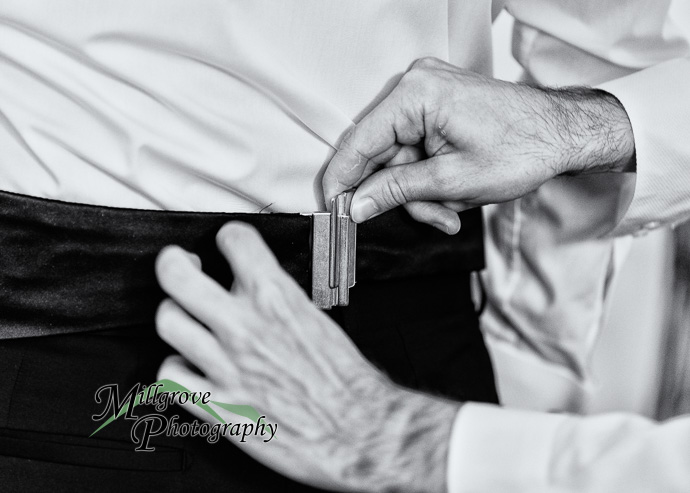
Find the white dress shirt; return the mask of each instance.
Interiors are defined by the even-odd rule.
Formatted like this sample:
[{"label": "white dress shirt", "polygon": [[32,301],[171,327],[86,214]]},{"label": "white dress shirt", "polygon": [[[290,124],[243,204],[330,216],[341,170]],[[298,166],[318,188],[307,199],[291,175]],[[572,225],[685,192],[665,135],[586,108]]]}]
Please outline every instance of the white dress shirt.
[{"label": "white dress shirt", "polygon": [[48,198],[111,206],[202,211],[254,211],[309,212],[323,209],[319,176],[342,134],[378,99],[385,96],[408,66],[419,57],[435,56],[488,75],[491,71],[491,6],[489,2],[370,0],[128,0],[106,1],[66,0],[1,0],[0,5],[0,188]]},{"label": "white dress shirt", "polygon": [[[0,5],[0,189],[49,198],[111,206],[206,211],[313,211],[321,208],[320,174],[345,130],[387,93],[411,62],[422,56],[434,56],[488,75],[491,71],[491,21],[505,2],[484,0],[235,0],[120,0],[113,2],[86,0],[4,0]],[[664,0],[513,0],[506,4],[520,23],[514,52],[532,78],[547,84],[600,84],[620,98],[630,115],[637,143],[637,175],[614,177],[605,182],[590,178],[557,180],[523,200],[494,208],[488,216],[489,310],[484,324],[505,402],[540,409],[577,410],[588,392],[587,358],[594,344],[618,250],[612,239],[590,240],[600,234],[639,232],[686,218],[690,207],[690,128],[690,69],[688,45]],[[449,491],[647,491],[645,481],[655,481],[656,491],[690,490],[690,418],[659,426],[628,415],[581,418],[466,404],[458,416],[450,443]]]}]

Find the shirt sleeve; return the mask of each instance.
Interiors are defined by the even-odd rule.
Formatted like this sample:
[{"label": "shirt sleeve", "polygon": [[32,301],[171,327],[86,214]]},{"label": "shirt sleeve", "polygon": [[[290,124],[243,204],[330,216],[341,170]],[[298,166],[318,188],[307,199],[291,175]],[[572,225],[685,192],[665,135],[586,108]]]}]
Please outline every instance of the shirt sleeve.
[{"label": "shirt sleeve", "polygon": [[675,224],[690,218],[690,117],[690,58],[669,61],[600,85],[600,88],[616,96],[626,110],[632,126],[636,145],[637,177],[633,195],[627,209],[622,208],[613,235],[633,234],[668,224]]},{"label": "shirt sleeve", "polygon": [[608,234],[616,235],[641,234],[664,225],[672,225],[690,218],[690,126],[690,6],[680,2],[632,0],[623,3],[610,0],[601,0],[593,4],[579,0],[508,0],[507,8],[516,19],[513,48],[515,57],[525,69],[528,79],[551,86],[584,85],[597,87],[616,96],[626,109],[632,125],[636,147],[636,173],[631,173],[626,188],[619,188],[621,199],[615,209],[603,211],[610,224]]},{"label": "shirt sleeve", "polygon": [[586,417],[512,410],[484,404],[465,404],[457,415],[450,440],[448,459],[448,493],[490,492],[495,493],[567,493],[609,493],[613,492],[644,493],[655,491],[670,493],[690,491],[690,416],[658,423],[630,414],[614,414]]}]

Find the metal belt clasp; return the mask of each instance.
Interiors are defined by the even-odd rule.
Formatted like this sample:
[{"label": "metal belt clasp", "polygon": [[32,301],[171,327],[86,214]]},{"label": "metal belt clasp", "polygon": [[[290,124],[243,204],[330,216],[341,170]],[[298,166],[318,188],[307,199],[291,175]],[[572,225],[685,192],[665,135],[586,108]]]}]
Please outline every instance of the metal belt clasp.
[{"label": "metal belt clasp", "polygon": [[331,213],[314,213],[312,223],[312,298],[315,305],[323,309],[329,309],[334,306],[347,306],[349,302],[349,289],[355,285],[356,245],[356,232],[357,224],[352,221],[349,212],[354,190],[344,192],[332,199],[331,204]]}]

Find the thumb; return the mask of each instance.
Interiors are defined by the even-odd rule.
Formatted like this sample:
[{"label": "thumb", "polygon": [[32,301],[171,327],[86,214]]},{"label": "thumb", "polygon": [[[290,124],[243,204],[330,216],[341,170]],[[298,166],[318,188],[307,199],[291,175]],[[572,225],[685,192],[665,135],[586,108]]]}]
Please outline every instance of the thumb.
[{"label": "thumb", "polygon": [[396,207],[414,201],[439,200],[443,197],[437,197],[433,185],[433,158],[429,160],[386,168],[379,171],[365,179],[357,189],[353,198],[350,211],[353,221],[360,223]]},{"label": "thumb", "polygon": [[[322,179],[322,185],[326,204],[330,204],[330,199],[343,191],[357,186],[365,179],[396,157],[403,147],[418,144],[424,137],[424,124],[421,111],[417,111],[411,105],[410,98],[401,93],[405,91],[398,86],[391,93],[357,124],[350,128],[343,138],[336,153],[328,164]],[[402,103],[407,100],[406,105]]]}]

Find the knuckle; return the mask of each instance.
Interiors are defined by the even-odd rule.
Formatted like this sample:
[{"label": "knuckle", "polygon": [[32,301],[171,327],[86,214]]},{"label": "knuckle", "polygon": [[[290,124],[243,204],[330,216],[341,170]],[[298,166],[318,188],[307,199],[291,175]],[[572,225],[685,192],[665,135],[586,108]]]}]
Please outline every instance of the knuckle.
[{"label": "knuckle", "polygon": [[355,126],[350,129],[338,148],[337,155],[339,159],[336,161],[339,166],[337,170],[338,176],[347,179],[351,179],[356,176],[358,176],[358,172],[368,163],[368,159],[361,151],[358,146],[357,131],[359,127]]},{"label": "knuckle", "polygon": [[433,98],[439,96],[442,87],[445,87],[452,78],[448,73],[457,73],[458,69],[444,61],[434,57],[424,57],[415,61],[403,78],[402,82],[408,84],[415,90],[427,98]]},{"label": "knuckle", "polygon": [[398,85],[398,89],[402,92],[403,95],[411,91],[415,91],[424,86],[425,82],[426,76],[421,70],[412,69],[404,74],[400,81]]},{"label": "knuckle", "polygon": [[438,77],[437,72],[439,60],[431,57],[417,59],[403,76],[399,84],[400,89],[408,99],[412,95],[423,100],[427,99],[434,94],[436,84],[433,80]]},{"label": "knuckle", "polygon": [[384,181],[386,189],[383,196],[391,202],[387,205],[394,206],[401,205],[409,202],[408,198],[407,183],[404,173],[399,172],[399,168],[390,168],[389,179]]},{"label": "knuckle", "polygon": [[285,301],[283,292],[275,282],[270,282],[266,281],[256,285],[256,287],[253,291],[251,302],[256,312],[260,319],[264,320],[268,319],[273,323],[281,321],[288,314],[289,306]]},{"label": "knuckle", "polygon": [[250,294],[251,300],[257,311],[260,316],[281,323],[287,323],[296,308],[300,307],[304,297],[304,294],[298,286],[285,274],[281,272],[275,272],[255,284],[254,288]]},{"label": "knuckle", "polygon": [[417,59],[411,66],[411,71],[420,71],[432,69],[438,66],[441,61],[437,58],[429,56]]},{"label": "knuckle", "polygon": [[257,284],[257,288],[255,292],[256,296],[256,301],[259,306],[263,308],[271,308],[278,303],[283,296],[283,293],[278,284],[277,280],[268,278]]},{"label": "knuckle", "polygon": [[348,148],[351,144],[351,142],[354,137],[355,133],[356,125],[348,127],[348,130],[344,133],[338,146],[338,149]]}]

